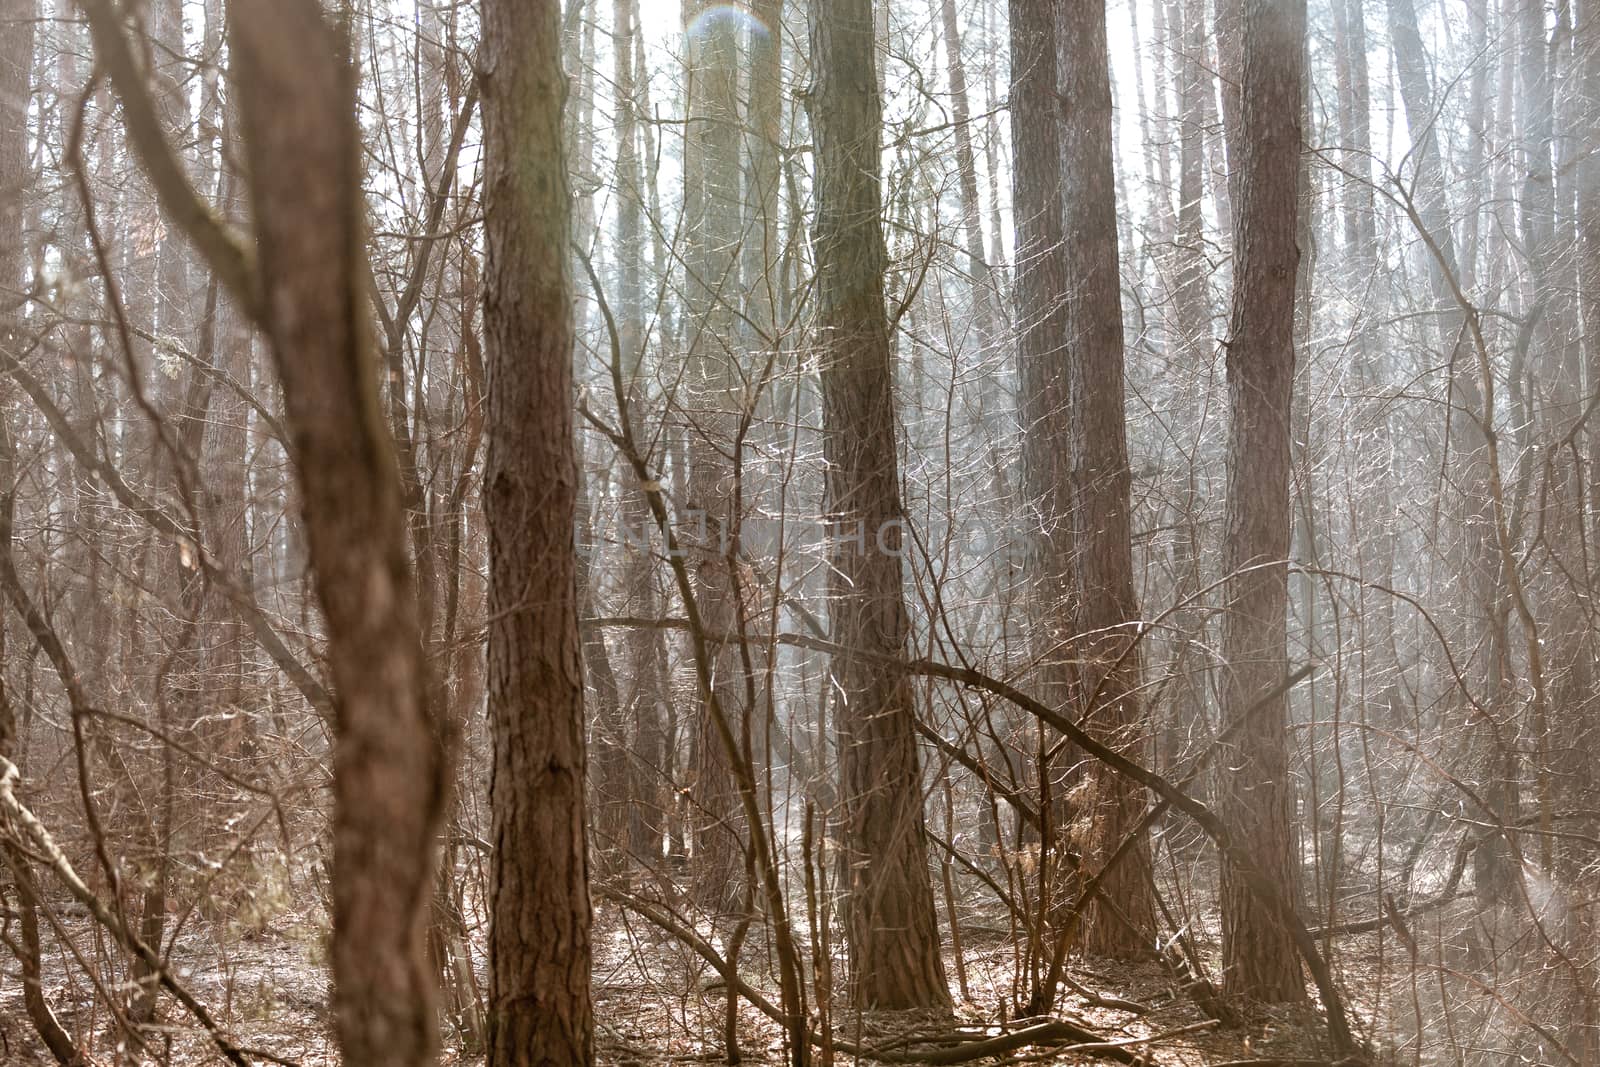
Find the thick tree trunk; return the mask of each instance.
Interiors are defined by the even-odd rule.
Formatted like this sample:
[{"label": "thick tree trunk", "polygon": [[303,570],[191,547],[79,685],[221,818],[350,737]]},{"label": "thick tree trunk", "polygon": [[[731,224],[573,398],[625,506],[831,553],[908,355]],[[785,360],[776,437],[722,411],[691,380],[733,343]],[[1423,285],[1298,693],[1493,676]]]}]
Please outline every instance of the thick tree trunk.
[{"label": "thick tree trunk", "polygon": [[[1013,317],[1017,329],[1025,530],[1022,565],[1034,690],[1049,707],[1065,710],[1072,704],[1075,673],[1072,664],[1074,574],[1069,394],[1066,244],[1063,233],[1061,103],[1057,95],[1058,4],[1051,0],[1010,0],[1012,168],[1016,258]],[[1061,769],[1077,762],[1070,748],[1049,762],[1037,745],[1038,758],[1018,760],[1034,762],[1041,795],[1051,798],[1044,813],[1051,821],[1048,836],[1051,847],[1036,876],[1044,905],[1064,905],[1072,896],[1068,865],[1054,847],[1070,834],[1071,814],[1064,799],[1068,791]],[[984,831],[998,848],[1002,837],[991,797],[984,796]],[[1035,987],[1029,995],[1041,999],[1055,991]]]},{"label": "thick tree trunk", "polygon": [[[1223,620],[1222,709],[1225,729],[1247,717],[1220,759],[1222,813],[1262,871],[1293,901],[1299,895],[1299,862],[1294,850],[1292,783],[1288,774],[1287,701],[1284,693],[1257,707],[1286,677],[1287,558],[1290,546],[1289,488],[1296,282],[1299,253],[1296,236],[1302,123],[1305,0],[1244,0],[1239,27],[1241,75],[1235,178],[1235,270],[1231,333],[1226,359],[1231,411],[1225,551],[1228,611]],[[1304,1000],[1304,980],[1292,938],[1226,858],[1222,870],[1224,988],[1227,992],[1269,1002]]]},{"label": "thick tree trunk", "polygon": [[327,652],[337,689],[332,954],[338,1034],[346,1063],[422,1066],[432,1062],[437,1044],[433,981],[424,935],[447,772],[422,647],[394,444],[379,406],[377,360],[365,328],[368,313],[354,66],[318,0],[252,1],[230,5],[231,53],[249,169],[263,291],[239,295],[258,301],[280,376],[312,567],[327,626]]},{"label": "thick tree trunk", "polygon": [[484,502],[489,538],[489,715],[494,751],[490,793],[495,851],[491,892],[489,1066],[590,1064],[594,1054],[589,986],[591,914],[587,886],[583,696],[573,519],[578,487],[572,424],[572,287],[569,274],[571,219],[562,132],[566,80],[561,67],[559,6],[554,0],[486,0],[480,56],[484,115],[486,268],[484,324],[488,381]]},{"label": "thick tree trunk", "polygon": [[[1099,740],[1143,764],[1147,738],[1139,699],[1141,654],[1137,646],[1139,611],[1133,588],[1131,482],[1126,436],[1123,335],[1112,145],[1113,118],[1103,1],[1063,4],[1057,38],[1062,107],[1061,170],[1065,186],[1064,236],[1067,248],[1066,322],[1073,530],[1076,549],[1079,717]],[[1148,846],[1142,840],[1105,879],[1104,888],[1135,928],[1116,921],[1098,898],[1089,905],[1084,928],[1084,949],[1094,954],[1127,957],[1149,954],[1154,924]],[[1080,817],[1089,820],[1082,858],[1086,876],[1098,871],[1138,821],[1144,806],[1141,790],[1097,763],[1087,776]]]},{"label": "thick tree trunk", "polygon": [[1021,391],[1025,525],[1030,534],[1024,562],[1032,648],[1041,698],[1052,707],[1065,707],[1070,698],[1067,642],[1071,633],[1070,604],[1072,525],[1070,513],[1068,386],[1066,359],[1066,253],[1062,227],[1060,105],[1057,100],[1055,3],[1051,0],[1010,0],[1013,188],[1016,256],[1015,311]]},{"label": "thick tree trunk", "polygon": [[852,999],[861,1006],[890,1009],[945,1008],[950,1001],[941,959],[924,834],[924,815],[911,680],[890,663],[905,654],[909,623],[902,589],[903,511],[900,505],[888,322],[884,296],[885,248],[881,226],[880,145],[882,118],[874,51],[873,5],[867,0],[815,0],[811,13],[813,84],[807,98],[816,145],[815,222],[817,328],[822,390],[828,517],[832,539],[829,611],[833,642],[864,655],[836,654],[832,667],[837,700],[845,869],[849,871],[846,929],[853,967]]}]

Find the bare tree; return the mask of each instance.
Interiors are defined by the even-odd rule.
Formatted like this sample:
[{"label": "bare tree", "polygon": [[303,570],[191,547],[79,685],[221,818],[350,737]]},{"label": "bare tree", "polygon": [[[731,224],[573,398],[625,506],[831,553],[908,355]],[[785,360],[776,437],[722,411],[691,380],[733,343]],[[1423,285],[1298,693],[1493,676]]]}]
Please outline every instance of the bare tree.
[{"label": "bare tree", "polygon": [[573,323],[569,274],[571,219],[561,131],[566,84],[560,61],[560,18],[556,2],[485,4],[480,76],[484,89],[486,204],[485,326],[488,399],[484,496],[489,538],[489,709],[494,747],[491,798],[495,865],[491,903],[489,1055],[490,1064],[587,1064],[594,1059],[589,983],[589,912],[585,836],[583,696],[573,524],[577,487],[571,401]]},{"label": "bare tree", "polygon": [[[1258,865],[1292,899],[1299,884],[1288,761],[1286,703],[1279,687],[1287,672],[1286,635],[1291,396],[1293,386],[1298,204],[1306,6],[1299,0],[1244,0],[1240,14],[1239,154],[1235,180],[1235,275],[1227,366],[1230,400],[1227,518],[1224,567],[1229,574],[1228,611],[1223,620],[1223,726],[1239,725],[1222,763],[1223,812]],[[1304,1000],[1304,979],[1288,931],[1225,857],[1222,877],[1224,990],[1266,1001]]]},{"label": "bare tree", "polygon": [[816,142],[816,303],[831,552],[829,618],[833,641],[845,651],[835,654],[831,671],[837,688],[843,844],[848,877],[846,927],[853,963],[853,997],[860,1005],[884,1008],[935,1008],[948,1005],[924,839],[924,817],[911,681],[893,662],[905,654],[909,623],[901,587],[904,517],[899,500],[888,314],[884,298],[885,255],[879,168],[881,125],[871,4],[863,0],[819,0],[811,9],[812,85],[806,98]]},{"label": "bare tree", "polygon": [[[1068,248],[1065,295],[1067,388],[1075,561],[1078,679],[1082,720],[1108,745],[1137,757],[1148,745],[1138,694],[1140,684],[1139,611],[1133,588],[1131,481],[1126,439],[1122,325],[1112,148],[1112,106],[1103,3],[1067,4],[1057,31],[1062,110],[1063,237]],[[1087,952],[1128,957],[1148,953],[1154,913],[1147,848],[1141,840],[1105,881],[1105,889],[1123,913],[1115,919],[1100,900],[1090,904],[1084,938]],[[1125,779],[1096,764],[1079,794],[1088,830],[1082,837],[1085,870],[1095,874],[1133,829],[1144,804],[1139,792]]]},{"label": "bare tree", "polygon": [[[689,442],[688,517],[697,530],[696,588],[707,626],[717,633],[733,633],[740,625],[738,569],[729,551],[742,518],[735,492],[735,465],[744,385],[735,334],[741,232],[738,103],[738,24],[730,8],[697,0],[684,5],[687,120],[684,135],[685,300],[689,395],[682,400]],[[693,723],[693,824],[695,896],[704,907],[732,910],[740,900],[743,836],[730,753],[718,742],[708,701],[701,700]],[[722,707],[735,716],[743,748],[752,710],[743,698],[739,657],[735,646],[724,644],[716,650],[715,684]]]}]

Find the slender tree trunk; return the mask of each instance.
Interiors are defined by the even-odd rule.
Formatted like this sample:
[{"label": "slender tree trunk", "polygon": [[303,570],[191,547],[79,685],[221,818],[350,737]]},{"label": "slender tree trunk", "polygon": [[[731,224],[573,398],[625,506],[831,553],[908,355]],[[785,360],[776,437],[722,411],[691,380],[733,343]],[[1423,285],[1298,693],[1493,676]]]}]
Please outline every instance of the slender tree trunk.
[{"label": "slender tree trunk", "polygon": [[[162,545],[148,564],[156,571],[155,585],[177,585],[183,615],[161,626],[166,653],[152,686],[163,729],[192,740],[203,699],[197,690],[205,684],[198,651],[204,588],[197,566],[184,566],[182,546]],[[152,425],[150,468],[174,499],[184,499],[190,476],[180,469],[198,458],[198,446],[205,421],[210,379],[187,366],[180,374],[165,374],[154,364],[149,368],[152,398],[171,420],[165,445],[155,441],[162,428]],[[157,104],[170,141],[180,145],[188,142],[189,108],[182,84],[185,49],[181,0],[158,0],[150,7],[150,35],[158,83]],[[171,750],[163,749],[161,801],[154,834],[158,850],[146,879],[141,908],[140,936],[146,945],[160,946],[164,934],[174,847],[176,791],[193,778],[174,763]],[[157,250],[156,326],[160,336],[188,340],[193,310],[188,290],[190,249],[164,226]],[[154,1020],[157,1007],[156,978],[137,956],[131,968],[140,987],[130,1006],[130,1016],[141,1023]],[[207,333],[214,348],[215,331]]]},{"label": "slender tree trunk", "polygon": [[494,751],[490,793],[495,850],[491,905],[489,1067],[592,1063],[594,1054],[589,984],[591,916],[587,885],[583,696],[573,523],[578,485],[572,423],[572,287],[569,274],[571,217],[561,129],[566,80],[560,64],[560,17],[556,0],[485,0],[480,58],[483,86],[486,246],[484,330],[488,381],[484,499],[489,538],[489,713]]},{"label": "slender tree trunk", "polygon": [[[1058,97],[1058,4],[1051,0],[1010,0],[1012,171],[1016,258],[1013,317],[1016,324],[1020,384],[1025,538],[1022,566],[1034,689],[1049,706],[1066,710],[1073,701],[1074,570],[1068,351],[1067,248],[1064,235],[1061,104]],[[1067,839],[1072,816],[1064,799],[1068,792],[1062,769],[1077,763],[1070,749],[1049,762],[1037,745],[1038,758],[1032,760],[1046,820],[1044,854],[1036,874],[1041,908],[1057,907],[1070,899],[1073,881],[1055,847]],[[1030,996],[1040,1008],[1055,990],[1042,988],[1036,977]],[[985,826],[995,819],[992,797],[984,796]],[[996,825],[990,832],[997,847],[1003,836]],[[1012,763],[996,738],[997,754]]]},{"label": "slender tree trunk", "polygon": [[[84,1061],[52,1010],[43,985],[42,947],[38,913],[40,897],[27,852],[7,840],[0,843],[0,859],[10,870],[17,903],[16,915],[20,942],[10,941],[19,964],[24,1006],[42,1042],[61,1066],[74,1067]],[[10,427],[0,420],[0,568],[15,575],[12,554],[16,477],[15,448]],[[21,278],[20,261],[13,254],[21,248],[10,241],[21,234],[18,216],[0,219],[0,276],[8,286]],[[15,760],[20,746],[17,721],[8,686],[0,679],[0,759]],[[0,103],[0,191],[20,188],[9,183],[20,173],[10,165],[26,156],[12,150],[15,143],[10,119]],[[0,5],[0,28],[8,31],[6,46],[25,45],[31,54],[31,25],[19,33],[12,12]],[[13,99],[2,94],[16,89],[14,57],[0,53],[0,100]],[[16,337],[11,309],[0,310],[0,345],[11,358]],[[22,66],[21,98],[26,99],[26,65]],[[5,627],[0,623],[0,655],[5,651]]]},{"label": "slender tree trunk", "polygon": [[[1231,412],[1225,554],[1229,611],[1223,619],[1223,727],[1242,722],[1219,764],[1229,769],[1222,779],[1222,810],[1259,866],[1292,900],[1298,897],[1300,880],[1293,825],[1293,793],[1288,771],[1287,698],[1281,692],[1263,709],[1256,707],[1287,675],[1286,618],[1290,523],[1289,490],[1296,289],[1298,196],[1302,130],[1305,0],[1243,0],[1239,30],[1240,74],[1235,201],[1235,268],[1231,336],[1226,358]],[[1222,873],[1224,987],[1227,992],[1265,1001],[1303,1001],[1306,992],[1298,956],[1288,933],[1225,858]]]},{"label": "slender tree trunk", "polygon": [[994,293],[984,246],[974,147],[972,142],[970,97],[960,29],[955,0],[938,0],[948,69],[960,208],[971,282],[970,288],[973,314],[978,326],[980,344],[986,348],[998,339],[998,324],[994,309]]},{"label": "slender tree trunk", "polygon": [[300,484],[307,546],[327,626],[327,651],[337,689],[332,954],[337,1025],[345,1063],[426,1066],[437,1048],[433,977],[424,938],[448,768],[434,711],[410,565],[396,454],[379,406],[377,360],[368,336],[355,71],[340,33],[329,25],[319,0],[249,0],[229,6],[231,55],[247,156],[263,292],[236,295],[258,299],[281,380],[291,456]]},{"label": "slender tree trunk", "polygon": [[[1211,323],[1211,301],[1204,241],[1204,142],[1210,79],[1205,69],[1204,0],[1175,0],[1169,24],[1181,43],[1177,69],[1179,109],[1178,196],[1176,235],[1172,258],[1172,312],[1168,342],[1180,354],[1186,375],[1176,400],[1182,452],[1190,457],[1183,472],[1173,549],[1174,596],[1181,603],[1196,597],[1202,582],[1201,522],[1204,503],[1199,487],[1199,445],[1206,405],[1206,385],[1215,349]],[[1205,652],[1205,616],[1198,604],[1180,608],[1174,617],[1177,648],[1172,662],[1175,678],[1170,718],[1162,741],[1163,765],[1169,765],[1189,735],[1207,718],[1204,687],[1194,675]]]},{"label": "slender tree trunk", "polygon": [[[627,730],[622,693],[603,632],[595,626],[581,631],[583,669],[592,693],[589,742],[592,755],[591,824],[596,872],[602,878],[623,874],[629,845],[630,774]],[[578,482],[575,509],[578,548],[575,577],[581,617],[588,618],[603,614],[596,607],[596,558],[601,546],[596,536],[589,477],[581,453],[575,466]]]},{"label": "slender tree trunk", "polygon": [[[630,414],[643,410],[645,398],[643,359],[645,301],[641,267],[644,256],[642,215],[644,191],[639,166],[635,64],[637,0],[613,0],[614,75],[617,118],[617,218],[619,335]],[[625,718],[633,724],[627,846],[637,860],[652,865],[661,859],[664,828],[663,784],[666,780],[663,725],[667,699],[667,656],[663,631],[648,627],[631,629],[625,638],[628,680]],[[643,618],[653,618],[660,606],[655,583],[656,566],[651,551],[650,519],[644,495],[632,486],[620,492],[624,558],[623,581],[627,614]],[[634,425],[634,433],[642,438],[642,426]]]},{"label": "slender tree trunk", "polygon": [[811,11],[812,85],[807,97],[816,147],[815,224],[817,322],[829,523],[832,539],[829,611],[833,642],[864,655],[836,654],[833,665],[838,715],[845,870],[849,871],[846,929],[853,967],[852,999],[861,1006],[890,1009],[945,1008],[951,1003],[943,969],[926,852],[923,803],[911,679],[891,662],[905,654],[909,625],[902,589],[903,511],[900,505],[888,322],[884,293],[886,254],[881,225],[880,143],[882,114],[877,82],[872,5],[868,0],[815,0]]},{"label": "slender tree trunk", "polygon": [[[1137,646],[1139,611],[1133,588],[1131,482],[1126,435],[1122,320],[1112,145],[1113,118],[1103,1],[1063,4],[1057,38],[1064,121],[1061,137],[1061,172],[1065,186],[1066,296],[1068,384],[1073,528],[1077,553],[1076,594],[1078,674],[1080,717],[1100,740],[1142,763],[1147,740],[1139,699],[1141,654]],[[1142,840],[1108,876],[1103,886],[1135,928],[1117,922],[1098,899],[1090,904],[1084,927],[1084,948],[1091,953],[1125,958],[1149,954],[1154,924],[1148,846]],[[1096,763],[1086,781],[1082,816],[1090,822],[1082,851],[1085,875],[1097,872],[1137,822],[1144,807],[1143,795],[1126,780]]]},{"label": "slender tree trunk", "polygon": [[745,138],[749,157],[746,201],[749,217],[742,253],[744,288],[750,307],[747,317],[755,330],[775,341],[777,295],[783,283],[777,272],[780,257],[779,208],[783,97],[782,40],[783,0],[760,0],[751,6],[756,22],[751,28],[749,82],[749,131]]},{"label": "slender tree trunk", "polygon": [[[688,88],[688,123],[684,141],[685,231],[688,236],[686,317],[689,334],[690,445],[687,524],[698,533],[687,547],[695,552],[696,593],[707,628],[716,633],[733,633],[739,627],[737,573],[728,553],[739,521],[733,491],[737,421],[743,391],[737,364],[734,309],[739,306],[737,253],[740,231],[737,23],[727,8],[701,0],[686,0],[684,7]],[[701,700],[693,729],[693,893],[700,905],[717,910],[734,910],[741,898],[741,853],[745,836],[730,759],[711,724],[709,703]],[[745,705],[739,652],[735,643],[724,643],[716,650],[713,682],[722,708],[735,716],[735,729],[746,728],[753,710]],[[740,733],[741,751],[748,733]]]}]

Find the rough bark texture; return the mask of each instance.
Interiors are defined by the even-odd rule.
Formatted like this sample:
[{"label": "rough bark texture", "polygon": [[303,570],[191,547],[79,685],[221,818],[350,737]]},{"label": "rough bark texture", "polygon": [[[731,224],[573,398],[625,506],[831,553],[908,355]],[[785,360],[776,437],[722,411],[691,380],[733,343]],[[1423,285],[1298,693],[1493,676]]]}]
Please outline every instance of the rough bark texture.
[{"label": "rough bark texture", "polygon": [[589,988],[591,914],[587,888],[583,696],[573,520],[578,489],[571,405],[573,330],[569,243],[571,216],[561,129],[566,80],[560,65],[560,15],[556,0],[489,0],[483,5],[482,68],[485,167],[487,448],[483,495],[489,538],[489,714],[494,752],[490,792],[494,854],[491,904],[489,1066],[592,1063],[593,1022]]},{"label": "rough bark texture", "polygon": [[[1064,711],[1071,705],[1074,679],[1071,640],[1075,602],[1067,349],[1067,272],[1063,222],[1061,154],[1062,105],[1057,93],[1058,4],[1050,0],[1012,0],[1010,5],[1013,184],[1016,259],[1014,309],[1020,386],[1025,541],[1022,551],[1022,571],[1034,689],[1050,707]],[[1049,762],[1041,749],[1024,756],[1051,803],[1045,806],[1051,844],[1066,841],[1072,819],[1062,769],[1078,763],[1070,746]],[[1058,856],[1036,872],[1041,894],[1064,908],[1073,897],[1072,878],[1060,876],[1067,869]],[[991,847],[999,848],[1002,836],[990,803],[985,803],[985,830]],[[1018,844],[1028,831],[1018,826]]]},{"label": "rough bark texture", "polygon": [[367,318],[355,74],[339,34],[328,24],[319,0],[251,1],[230,5],[232,70],[237,83],[259,252],[263,322],[280,376],[312,570],[327,626],[327,654],[337,688],[336,721],[332,963],[338,1036],[347,1064],[411,1065],[432,1063],[437,1043],[433,979],[423,942],[446,765],[430,707],[394,447],[378,403],[376,354],[364,328]]},{"label": "rough bark texture", "polygon": [[902,537],[888,325],[884,296],[885,246],[881,228],[880,145],[882,119],[875,67],[872,4],[867,0],[815,0],[811,13],[813,81],[807,100],[816,145],[815,224],[817,323],[827,478],[827,504],[832,543],[829,612],[833,641],[869,656],[835,655],[832,666],[838,711],[843,837],[849,874],[846,931],[853,967],[852,997],[858,1005],[889,1009],[936,1008],[949,1005],[928,869],[912,685],[907,675],[879,658],[904,656],[909,623],[902,590]]},{"label": "rough bark texture", "polygon": [[[1123,336],[1112,146],[1113,119],[1103,1],[1063,4],[1058,37],[1062,111],[1061,168],[1064,181],[1064,237],[1068,248],[1066,302],[1071,478],[1076,559],[1080,718],[1097,739],[1142,763],[1147,745],[1139,698],[1138,606],[1133,587],[1131,481],[1126,439]],[[1103,887],[1137,929],[1115,921],[1098,898],[1088,906],[1083,935],[1086,952],[1126,957],[1149,953],[1154,925],[1148,847],[1142,840],[1108,876]],[[1089,821],[1082,857],[1086,875],[1096,872],[1137,822],[1144,808],[1142,793],[1127,780],[1096,763],[1087,777],[1082,817]]]},{"label": "rough bark texture", "polygon": [[[1226,359],[1231,411],[1224,566],[1230,575],[1222,636],[1224,728],[1252,710],[1287,674],[1286,632],[1291,400],[1293,381],[1298,208],[1305,17],[1304,0],[1244,0],[1240,25],[1239,154],[1235,171],[1235,274],[1230,339]],[[1298,895],[1299,875],[1292,821],[1293,793],[1287,765],[1286,696],[1280,693],[1265,709],[1255,710],[1219,759],[1222,807],[1226,818],[1263,873],[1293,901]],[[1222,877],[1224,987],[1227,992],[1270,1002],[1304,1000],[1304,981],[1292,938],[1231,862],[1224,859]]]},{"label": "rough bark texture", "polygon": [[1010,0],[1013,190],[1017,268],[1014,295],[1020,381],[1026,523],[1029,539],[1024,558],[1032,652],[1038,674],[1037,689],[1046,704],[1063,709],[1069,699],[1068,652],[1072,531],[1070,516],[1068,382],[1065,360],[1066,312],[1066,251],[1063,243],[1060,156],[1061,106],[1057,98],[1055,3],[1051,0]]}]

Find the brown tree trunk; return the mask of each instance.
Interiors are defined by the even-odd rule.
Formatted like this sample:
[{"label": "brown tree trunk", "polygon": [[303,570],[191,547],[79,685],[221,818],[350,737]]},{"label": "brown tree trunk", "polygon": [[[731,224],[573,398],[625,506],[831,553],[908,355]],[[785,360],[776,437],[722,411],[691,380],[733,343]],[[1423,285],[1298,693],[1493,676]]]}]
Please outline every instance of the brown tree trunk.
[{"label": "brown tree trunk", "polygon": [[[643,406],[644,292],[641,267],[643,260],[643,199],[638,150],[639,130],[635,75],[636,0],[613,0],[614,79],[617,115],[617,219],[619,340],[630,413],[635,413],[635,435],[644,436],[636,414]],[[645,627],[631,629],[624,638],[628,673],[625,719],[633,724],[627,835],[628,849],[636,859],[651,866],[661,859],[664,828],[664,777],[663,724],[667,694],[667,655],[663,631]],[[626,485],[621,492],[620,520],[623,528],[625,613],[638,618],[653,618],[659,610],[649,513],[642,493]]]},{"label": "brown tree trunk", "polygon": [[991,269],[985,255],[974,148],[972,143],[970,98],[955,0],[938,0],[948,69],[960,208],[971,283],[972,312],[977,324],[979,343],[986,348],[998,340],[999,328],[993,302],[995,296],[991,279]]},{"label": "brown tree trunk", "polygon": [[[198,643],[204,587],[197,567],[183,565],[184,546],[171,544],[159,547],[147,565],[155,570],[155,584],[178,586],[181,616],[160,625],[166,653],[152,683],[161,728],[191,739],[204,701],[198,691],[203,682]],[[168,430],[152,425],[150,469],[171,496],[182,500],[188,487],[185,470],[197,458],[199,442],[209,398],[209,380],[190,366],[177,374],[164,374],[153,364],[149,366],[151,399],[173,420]],[[159,89],[155,96],[167,134],[174,145],[188,143],[189,98],[183,91],[181,66],[186,55],[181,0],[158,0],[150,6],[149,30]],[[158,850],[145,877],[139,935],[146,945],[159,946],[164,937],[172,856],[176,846],[174,810],[180,775],[189,783],[193,777],[175,764],[171,750],[163,747],[161,800],[153,832]],[[175,232],[159,240],[155,311],[161,337],[187,338],[193,310],[188,290],[190,250]],[[152,1022],[157,1011],[157,983],[143,960],[135,956],[130,967],[139,987],[130,1004],[130,1017],[139,1022]],[[165,431],[164,444],[156,440]]]},{"label": "brown tree trunk", "polygon": [[[1063,4],[1057,38],[1062,109],[1061,174],[1070,194],[1064,196],[1064,239],[1072,254],[1066,257],[1066,319],[1072,509],[1076,562],[1079,716],[1097,739],[1142,763],[1147,741],[1139,699],[1141,655],[1137,646],[1139,611],[1133,588],[1131,481],[1126,439],[1123,335],[1112,145],[1113,119],[1103,1]],[[1123,958],[1149,954],[1154,924],[1148,846],[1142,840],[1102,883],[1135,929],[1116,921],[1098,898],[1088,906],[1083,935],[1086,952]],[[1081,856],[1086,876],[1098,871],[1139,819],[1144,806],[1141,790],[1097,763],[1088,774],[1080,817],[1090,821]]]},{"label": "brown tree trunk", "polygon": [[942,1008],[949,1006],[926,854],[922,794],[911,680],[891,662],[905,654],[909,623],[902,590],[903,516],[899,495],[888,321],[884,296],[886,253],[881,226],[880,145],[882,115],[877,86],[872,5],[868,0],[815,0],[811,11],[812,85],[807,100],[816,145],[815,224],[817,322],[832,568],[828,602],[833,642],[864,655],[836,654],[832,665],[837,701],[845,868],[849,872],[846,929],[853,967],[852,997],[859,1006],[889,1009]]},{"label": "brown tree trunk", "polygon": [[1066,707],[1070,679],[1065,644],[1072,630],[1069,616],[1072,533],[1070,511],[1068,393],[1066,359],[1066,254],[1062,228],[1060,106],[1057,100],[1055,3],[1051,0],[1010,0],[1011,92],[1016,272],[1014,298],[1018,337],[1023,439],[1023,479],[1029,541],[1024,558],[1033,649],[1042,699],[1053,707]]},{"label": "brown tree trunk", "polygon": [[[728,554],[740,518],[733,492],[737,420],[742,394],[738,365],[734,308],[738,307],[740,221],[737,23],[726,8],[703,0],[684,3],[688,122],[684,143],[684,224],[687,237],[685,314],[688,339],[689,480],[686,548],[694,554],[696,593],[707,630],[733,634],[738,628],[736,573]],[[740,902],[745,832],[729,754],[717,739],[708,702],[701,699],[691,731],[692,763],[691,812],[694,898],[711,910],[733,910]],[[744,698],[737,644],[724,642],[716,648],[713,683],[721,707],[733,717],[743,751],[751,710]]]},{"label": "brown tree trunk", "polygon": [[[1069,376],[1067,364],[1067,255],[1063,232],[1061,106],[1057,94],[1058,4],[1051,0],[1010,0],[1012,160],[1016,260],[1013,318],[1016,324],[1020,385],[1025,540],[1022,564],[1034,689],[1045,703],[1060,710],[1071,706],[1074,676],[1072,654],[1074,583]],[[1072,880],[1053,850],[1070,818],[1060,769],[1076,762],[1070,749],[1048,762],[1040,745],[1033,761],[1041,795],[1050,799],[1043,814],[1052,820],[1047,853],[1036,874],[1043,905],[1070,901]],[[984,796],[984,830],[997,848],[1003,838],[992,799]],[[1029,993],[1040,1007],[1055,992],[1036,985]]]},{"label": "brown tree trunk", "polygon": [[339,1040],[347,1064],[431,1064],[437,1047],[433,981],[424,936],[447,773],[425,662],[394,446],[379,405],[377,359],[369,337],[355,72],[340,34],[329,25],[319,0],[251,0],[230,5],[231,53],[249,169],[262,292],[241,294],[258,302],[280,376],[312,567],[327,626],[327,652],[337,689],[336,722],[332,964]]},{"label": "brown tree trunk", "polygon": [[495,850],[491,893],[489,1066],[585,1064],[593,1061],[593,1020],[589,989],[590,927],[585,830],[583,695],[573,524],[578,484],[572,426],[572,287],[569,274],[571,213],[561,126],[566,84],[560,61],[560,15],[556,0],[486,0],[480,56],[483,90],[486,246],[484,330],[488,381],[484,505],[489,537],[489,713],[494,751],[490,793]]},{"label": "brown tree trunk", "polygon": [[[1204,227],[1204,142],[1211,86],[1205,67],[1205,0],[1173,0],[1168,24],[1181,42],[1176,74],[1180,114],[1176,235],[1172,256],[1172,310],[1168,343],[1175,347],[1191,384],[1175,397],[1182,450],[1193,457],[1182,474],[1173,545],[1174,599],[1181,603],[1194,599],[1202,584],[1201,522],[1204,505],[1195,455],[1207,407],[1206,386],[1214,353]],[[1171,709],[1161,741],[1161,765],[1169,767],[1189,736],[1206,721],[1206,702],[1203,682],[1195,676],[1205,655],[1205,614],[1198,604],[1190,604],[1174,613],[1175,645],[1172,670],[1175,676]]]},{"label": "brown tree trunk", "polygon": [[[1292,901],[1298,897],[1299,865],[1294,849],[1292,785],[1288,774],[1287,699],[1283,693],[1257,707],[1286,677],[1287,558],[1290,546],[1289,490],[1296,281],[1299,252],[1296,236],[1302,123],[1305,0],[1244,0],[1239,27],[1240,80],[1235,192],[1235,270],[1230,342],[1226,357],[1231,412],[1225,550],[1228,611],[1223,620],[1222,712],[1225,729],[1249,715],[1219,760],[1223,814],[1258,866]],[[1222,870],[1224,988],[1227,992],[1270,1002],[1304,1000],[1304,980],[1292,938],[1226,858]]]}]

